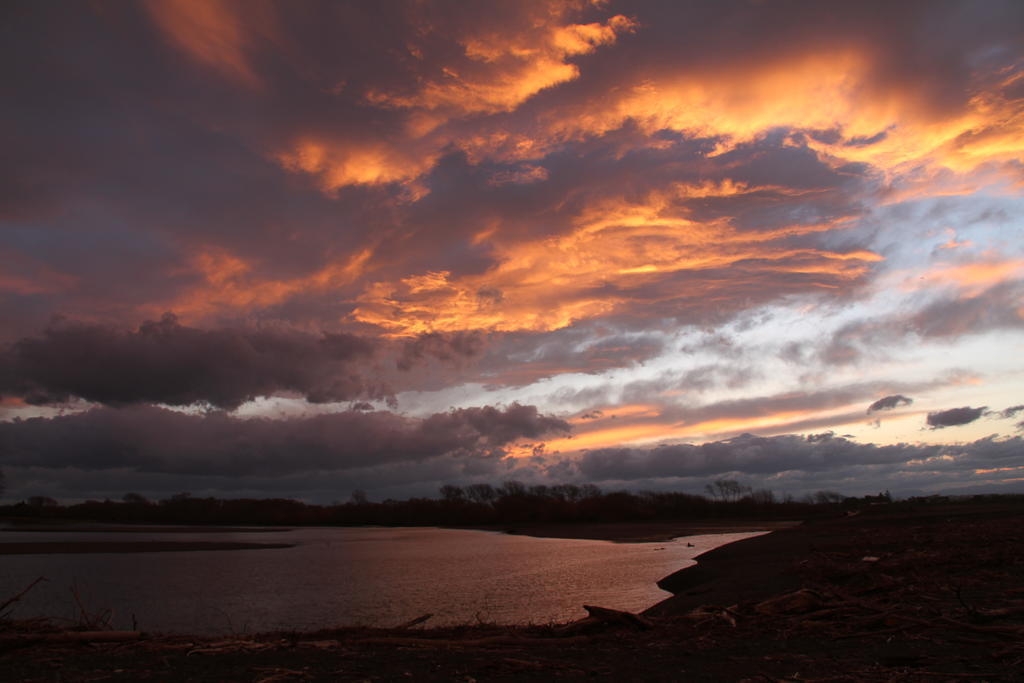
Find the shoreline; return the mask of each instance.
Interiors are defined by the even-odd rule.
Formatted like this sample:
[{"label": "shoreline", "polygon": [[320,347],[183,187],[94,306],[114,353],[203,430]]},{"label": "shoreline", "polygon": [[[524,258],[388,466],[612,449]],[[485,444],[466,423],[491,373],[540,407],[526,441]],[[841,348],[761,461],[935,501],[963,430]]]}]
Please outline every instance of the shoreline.
[{"label": "shoreline", "polygon": [[532,523],[513,525],[485,525],[453,528],[500,532],[512,535],[522,535],[543,538],[559,538],[571,540],[602,540],[620,543],[666,542],[680,537],[691,536],[766,531],[771,532],[800,525],[803,521],[785,520],[758,521],[754,520],[664,520],[633,522]]},{"label": "shoreline", "polygon": [[120,554],[166,552],[195,552],[272,549],[291,548],[295,544],[277,543],[211,542],[193,541],[186,542],[140,541],[118,542],[72,541],[53,542],[0,543],[0,555],[69,554]]},{"label": "shoreline", "polygon": [[[770,521],[766,522],[703,520],[699,521],[667,521],[599,523],[556,523],[520,525],[516,526],[438,527],[496,532],[542,538],[561,538],[571,540],[599,540],[620,543],[638,543],[663,542],[686,536],[767,531],[789,528],[801,524],[794,521]],[[193,552],[294,548],[292,543],[268,543],[225,541],[89,541],[65,540],[61,541],[9,542],[0,540],[0,555],[171,552]],[[297,528],[211,527],[171,526],[167,527],[125,526],[109,527],[61,525],[42,528],[26,528],[4,529],[0,531],[28,532],[39,531],[58,533],[196,533],[283,532]]]}]

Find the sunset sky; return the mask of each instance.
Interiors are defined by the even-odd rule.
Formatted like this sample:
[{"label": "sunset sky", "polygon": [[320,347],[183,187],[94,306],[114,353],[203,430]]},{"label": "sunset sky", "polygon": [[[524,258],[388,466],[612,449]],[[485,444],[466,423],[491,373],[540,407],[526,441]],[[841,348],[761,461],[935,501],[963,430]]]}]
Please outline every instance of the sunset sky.
[{"label": "sunset sky", "polygon": [[0,214],[0,465],[9,502],[40,494],[63,500],[146,495],[293,497],[315,502],[345,501],[358,488],[374,500],[432,494],[445,483],[593,483],[608,489],[699,491],[721,476],[795,495],[827,488],[851,495],[1024,490],[1024,2],[860,2],[569,0],[404,1],[106,0],[55,3],[27,0],[3,3]]}]

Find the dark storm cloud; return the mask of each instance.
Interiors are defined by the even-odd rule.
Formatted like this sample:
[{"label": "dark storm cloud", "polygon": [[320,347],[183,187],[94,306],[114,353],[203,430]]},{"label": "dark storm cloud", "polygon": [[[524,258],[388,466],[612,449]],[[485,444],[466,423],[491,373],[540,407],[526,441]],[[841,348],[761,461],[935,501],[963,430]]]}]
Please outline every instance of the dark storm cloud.
[{"label": "dark storm cloud", "polygon": [[[185,459],[170,467],[174,454],[161,452],[141,465],[101,468],[49,451],[54,443],[38,448],[36,458],[44,454],[55,455],[51,461],[23,466],[23,456],[10,450],[21,437],[9,425],[0,425],[1,464],[8,474],[10,493],[16,497],[43,494],[60,498],[117,497],[132,489],[155,498],[181,491],[227,497],[280,495],[322,502],[344,500],[353,489],[366,489],[376,501],[386,497],[435,496],[441,484],[493,483],[511,479],[532,483],[596,483],[605,488],[667,490],[703,493],[706,483],[720,477],[738,478],[742,483],[798,495],[827,488],[856,496],[888,489],[899,495],[916,495],[973,485],[977,492],[989,492],[1002,483],[1010,487],[1021,462],[1024,437],[1005,439],[987,438],[963,445],[897,444],[889,447],[857,443],[836,435],[759,437],[748,435],[701,445],[664,446],[653,449],[604,449],[588,453],[578,460],[538,457],[516,459],[480,456],[474,449],[417,460],[399,459],[368,463],[363,458],[348,459],[354,450],[343,446],[334,460],[328,456],[299,459],[294,467],[250,465],[242,456],[210,466]],[[225,441],[214,455],[221,458],[230,445]],[[328,460],[326,469],[301,469],[309,464],[319,468]],[[261,438],[270,432],[256,429]],[[300,421],[307,429],[314,423]],[[349,467],[337,467],[342,459]],[[109,455],[100,462],[111,463]]]},{"label": "dark storm cloud", "polygon": [[926,420],[927,425],[933,429],[937,429],[968,424],[977,420],[985,413],[986,407],[977,407],[979,408],[963,407],[928,413]]},{"label": "dark storm cloud", "polygon": [[624,480],[675,477],[711,476],[732,472],[756,475],[766,475],[792,470],[815,471],[832,470],[843,466],[905,463],[910,460],[930,457],[940,452],[940,447],[902,444],[887,446],[857,443],[841,437],[822,439],[816,437],[809,439],[793,435],[766,437],[744,434],[735,438],[696,445],[685,444],[660,446],[650,450],[622,448],[600,449],[583,454],[578,464],[581,473],[591,480]]},{"label": "dark storm cloud", "polygon": [[870,414],[877,411],[890,410],[902,405],[909,405],[913,403],[913,399],[907,397],[902,395],[897,394],[884,397],[872,403],[868,408],[866,412]]},{"label": "dark storm cloud", "polygon": [[[799,415],[803,413],[814,413],[827,408],[836,408],[857,403],[888,388],[893,388],[893,383],[864,382],[812,391],[796,391],[777,394],[721,401],[694,408],[682,406],[667,409],[665,414],[690,423],[728,418],[744,419],[781,414]],[[896,387],[914,390],[944,382],[938,381],[933,383],[909,384]]]},{"label": "dark storm cloud", "polygon": [[1005,418],[1009,418],[1024,410],[1024,405],[1018,405],[1007,408],[1000,412],[1001,417]]},{"label": "dark storm cloud", "polygon": [[1024,312],[1018,304],[1024,298],[1024,280],[1010,280],[994,285],[978,295],[944,299],[934,302],[912,317],[908,324],[921,336],[927,338],[951,337],[997,329],[1024,329]]},{"label": "dark storm cloud", "polygon": [[252,398],[283,392],[296,392],[316,403],[360,398],[386,398],[388,393],[367,371],[375,349],[367,339],[345,334],[313,335],[293,330],[269,328],[203,330],[182,325],[169,313],[158,321],[146,322],[134,331],[124,331],[104,325],[57,321],[39,337],[23,338],[0,354],[0,394],[20,397],[33,404],[58,403],[77,398],[104,404],[161,403],[172,405],[206,404],[231,409]]},{"label": "dark storm cloud", "polygon": [[401,354],[397,362],[399,369],[408,370],[428,357],[447,362],[457,362],[477,356],[482,352],[485,342],[482,334],[474,332],[458,332],[449,334],[435,333],[426,333],[406,342],[402,346]]},{"label": "dark storm cloud", "polygon": [[493,336],[477,367],[475,377],[465,377],[471,381],[482,381],[491,386],[520,386],[565,373],[581,373],[596,374],[616,368],[635,366],[658,355],[665,350],[666,337],[657,331],[633,330],[624,325],[604,324],[596,325],[586,322],[546,333],[508,333]]},{"label": "dark storm cloud", "polygon": [[[807,438],[794,435],[764,437],[745,434],[734,438],[697,445],[686,444],[661,446],[651,449],[618,448],[597,450],[585,453],[577,463],[580,473],[590,481],[628,481],[699,477],[704,478],[731,474],[748,475],[767,482],[797,472],[815,477],[821,482],[832,476],[842,478],[859,469],[871,474],[875,481],[884,483],[886,477],[928,479],[935,475],[972,475],[979,470],[1021,465],[1022,438],[998,439],[988,438],[962,445],[897,444],[884,446],[860,443],[838,436],[826,438],[814,434]],[[866,478],[856,486],[864,486],[870,479]],[[846,483],[856,482],[856,476]]]},{"label": "dark storm cloud", "polygon": [[1009,280],[992,286],[973,296],[944,296],[933,300],[908,316],[893,316],[853,321],[839,328],[819,353],[821,360],[828,364],[849,364],[858,362],[864,358],[884,355],[889,348],[900,344],[912,333],[924,340],[935,341],[995,330],[1024,328],[1024,316],[1018,303],[1024,295],[1024,280]]},{"label": "dark storm cloud", "polygon": [[353,411],[282,420],[235,418],[223,413],[193,415],[150,406],[127,408],[97,408],[77,414],[0,423],[0,465],[54,469],[73,467],[88,470],[115,470],[182,475],[237,477],[254,476],[270,477],[322,470],[335,471],[424,461],[444,456],[493,459],[503,457],[506,447],[520,439],[537,440],[549,434],[567,431],[569,425],[560,419],[540,414],[535,407],[513,404],[505,408],[486,407],[457,409],[418,420],[391,413]]},{"label": "dark storm cloud", "polygon": [[[0,173],[0,220],[6,224],[3,239],[23,260],[38,259],[74,281],[74,286],[4,302],[5,310],[21,329],[4,333],[16,339],[56,311],[103,314],[125,324],[138,324],[138,306],[172,299],[197,280],[193,262],[197,250],[213,244],[243,258],[260,277],[293,277],[350,255],[389,220],[388,198],[367,191],[332,200],[311,184],[297,183],[271,155],[259,131],[301,109],[296,92],[282,92],[270,99],[228,88],[194,69],[155,33],[144,3],[72,3],[54,10],[29,1],[7,5],[0,49],[9,103],[0,114],[4,129],[5,163]],[[324,115],[350,123],[361,120],[356,112],[343,117],[335,107]],[[373,41],[373,23],[354,31],[365,41]],[[333,26],[337,31],[352,25],[343,21]]]}]

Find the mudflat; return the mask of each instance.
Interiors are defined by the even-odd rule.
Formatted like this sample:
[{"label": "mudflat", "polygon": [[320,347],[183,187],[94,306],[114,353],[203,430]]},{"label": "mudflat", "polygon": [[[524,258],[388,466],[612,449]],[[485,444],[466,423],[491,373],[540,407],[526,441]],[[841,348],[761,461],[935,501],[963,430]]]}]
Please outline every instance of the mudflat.
[{"label": "mudflat", "polygon": [[336,629],[310,633],[239,634],[231,639],[101,632],[83,634],[40,623],[0,625],[0,676],[9,681],[147,680],[180,681],[398,680],[493,681],[570,679],[726,681],[1019,681],[1024,667],[1024,505],[1014,503],[877,507],[851,517],[820,519],[719,548],[698,557],[698,565],[668,576],[660,583],[677,594],[638,616],[599,615],[579,622],[528,627],[469,626],[431,630],[426,623],[391,629]]},{"label": "mudflat", "polygon": [[484,530],[499,531],[512,534],[551,538],[607,540],[617,542],[653,542],[666,541],[680,537],[707,534],[719,534],[777,530],[799,525],[801,521],[759,520],[713,520],[659,520],[636,522],[622,522],[546,523],[524,524],[512,526],[491,526],[473,527]]},{"label": "mudflat", "polygon": [[216,551],[283,548],[293,547],[291,544],[252,543],[234,542],[183,542],[139,541],[114,542],[67,541],[59,542],[0,543],[0,555],[47,554],[107,553],[175,552],[194,551]]},{"label": "mudflat", "polygon": [[42,532],[61,533],[142,533],[150,534],[165,533],[186,533],[190,534],[217,533],[266,533],[291,531],[294,527],[235,527],[191,525],[185,526],[136,525],[124,525],[114,526],[90,524],[68,524],[26,523],[22,521],[16,526],[5,527],[2,531],[7,532],[19,532],[38,533]]}]

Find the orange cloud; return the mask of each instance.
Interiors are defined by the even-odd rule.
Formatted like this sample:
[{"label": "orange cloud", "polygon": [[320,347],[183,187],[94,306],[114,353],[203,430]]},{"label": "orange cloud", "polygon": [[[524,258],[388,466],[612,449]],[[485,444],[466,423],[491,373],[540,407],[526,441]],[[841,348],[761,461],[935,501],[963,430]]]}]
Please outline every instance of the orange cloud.
[{"label": "orange cloud", "polygon": [[70,291],[80,283],[78,277],[57,270],[19,252],[5,250],[0,252],[0,291],[21,295],[45,294]]},{"label": "orange cloud", "polygon": [[255,265],[218,248],[207,248],[196,254],[186,271],[199,274],[204,282],[174,299],[145,307],[146,314],[154,316],[170,310],[184,317],[202,318],[225,311],[250,311],[279,304],[299,294],[337,289],[352,284],[363,274],[372,254],[371,249],[365,249],[341,262],[329,264],[306,276],[281,280],[261,279],[255,272]]},{"label": "orange cloud", "polygon": [[[407,43],[408,83],[369,87],[357,95],[363,105],[403,113],[406,120],[385,139],[345,140],[294,130],[288,143],[273,145],[269,154],[286,169],[315,176],[326,192],[348,186],[415,181],[433,168],[445,149],[460,148],[471,161],[535,162],[565,143],[607,134],[630,123],[651,136],[662,130],[721,140],[712,158],[779,128],[839,131],[839,139],[800,139],[837,168],[852,161],[870,164],[885,180],[899,182],[890,202],[917,196],[974,191],[978,182],[971,177],[980,172],[1011,178],[1015,188],[1024,182],[1016,163],[1024,156],[1024,100],[1013,96],[1023,77],[1012,69],[970,91],[965,106],[946,111],[928,105],[914,89],[883,81],[885,54],[848,39],[826,47],[781,49],[755,63],[738,59],[724,65],[667,63],[587,90],[584,97],[559,101],[522,119],[494,116],[513,112],[540,93],[579,79],[584,67],[575,59],[615,45],[624,34],[644,31],[635,20],[618,14],[590,24],[575,21],[584,9],[601,3],[541,2],[521,5],[507,23],[435,26],[436,19],[404,18],[417,28]],[[146,8],[167,39],[192,60],[250,88],[263,84],[250,57],[257,49],[293,53],[298,48],[280,33],[274,5],[256,2],[237,4],[221,0],[149,0]],[[432,39],[455,44],[457,51],[430,50]],[[413,188],[409,198],[421,197],[426,190]],[[522,176],[523,181],[544,179],[539,174]],[[652,136],[649,145],[665,144]]]},{"label": "orange cloud", "polygon": [[343,187],[353,185],[372,185],[396,182],[409,182],[420,176],[432,167],[439,152],[425,152],[418,154],[402,146],[383,142],[354,143],[349,141],[323,141],[305,139],[277,155],[277,161],[287,170],[307,173],[318,178],[320,187],[326,192],[331,192]]},{"label": "orange cloud", "polygon": [[[501,243],[501,233],[492,233],[497,265],[486,273],[455,277],[448,271],[423,273],[396,281],[373,283],[359,297],[352,318],[378,327],[395,336],[463,330],[552,331],[580,321],[624,311],[636,305],[636,292],[643,290],[644,306],[675,300],[697,302],[724,298],[745,279],[762,281],[762,287],[788,273],[820,274],[819,285],[828,286],[855,281],[881,256],[865,251],[836,252],[783,246],[785,236],[828,230],[828,225],[793,226],[752,235],[739,232],[725,221],[700,223],[680,215],[673,202],[693,188],[683,186],[665,193],[652,193],[645,204],[609,198],[582,211],[572,232],[540,241]],[[684,289],[660,286],[667,278],[687,276],[692,280]],[[699,278],[704,272],[735,268],[728,280],[719,277]],[[727,186],[722,191],[737,192],[737,186]]]},{"label": "orange cloud", "polygon": [[[466,35],[458,41],[466,57],[464,64],[425,65],[438,73],[418,79],[414,91],[372,89],[365,93],[365,102],[379,108],[405,110],[408,114],[403,132],[393,139],[369,141],[331,140],[305,137],[275,155],[278,162],[288,170],[316,175],[323,190],[330,192],[349,185],[369,185],[394,182],[410,183],[431,169],[445,148],[458,143],[463,134],[441,128],[454,118],[512,111],[540,91],[577,78],[580,68],[566,60],[615,42],[617,35],[635,28],[631,20],[617,15],[602,23],[579,24],[564,23],[571,6],[550,7],[527,23],[524,29]],[[532,182],[546,178],[545,169],[531,165],[519,173],[495,177],[495,184]],[[419,198],[426,191],[415,187],[409,199]],[[414,48],[411,53],[420,60],[425,57]]]},{"label": "orange cloud", "polygon": [[[667,129],[691,136],[721,138],[713,157],[779,128],[841,131],[840,139],[831,143],[816,139],[801,140],[838,166],[851,162],[869,163],[891,180],[903,176],[935,178],[942,170],[952,172],[961,186],[966,175],[992,165],[1019,160],[1024,154],[1024,101],[1002,94],[1017,76],[974,94],[961,112],[938,112],[923,106],[915,94],[903,89],[877,87],[874,56],[854,44],[806,54],[784,54],[777,59],[713,69],[689,68],[637,76],[588,99],[543,112],[536,127],[527,132],[501,131],[482,132],[458,142],[473,159],[529,160],[538,158],[565,142],[606,134],[630,122],[650,135]],[[1008,167],[997,172],[1012,175],[1019,182],[1019,172]],[[921,182],[918,191],[927,192],[934,182]]]},{"label": "orange cloud", "polygon": [[590,417],[579,416],[568,420],[571,425],[598,425],[603,424],[607,421],[629,417],[633,418],[648,417],[656,417],[660,415],[661,411],[660,407],[654,404],[626,404],[613,406],[604,406],[600,408],[601,416],[596,418],[592,416],[594,409],[589,410],[584,414],[591,414]]},{"label": "orange cloud", "polygon": [[449,65],[442,67],[439,74],[422,82],[414,92],[406,93],[384,90],[372,90],[365,95],[368,101],[377,106],[406,109],[448,110],[457,115],[490,114],[511,111],[540,91],[578,78],[579,68],[566,60],[570,57],[590,53],[600,46],[615,42],[617,35],[634,29],[636,24],[622,15],[613,16],[604,23],[576,24],[557,24],[558,18],[549,16],[534,21],[522,32],[494,32],[463,37],[460,42],[468,62],[462,71],[458,66]]},{"label": "orange cloud", "polygon": [[647,443],[672,437],[676,431],[670,425],[651,423],[624,425],[589,431],[569,438],[556,439],[546,442],[545,450],[550,453],[585,450],[619,446],[641,443]]},{"label": "orange cloud", "polygon": [[[1024,466],[1016,466],[1012,467],[1004,467],[984,469],[975,469],[974,474],[978,475],[995,473],[1000,472],[1013,472],[1021,470],[1024,470]],[[1005,481],[1019,481],[1022,479],[1010,479]]]},{"label": "orange cloud", "polygon": [[909,279],[904,282],[904,289],[919,289],[947,285],[952,285],[960,289],[962,297],[971,297],[976,296],[992,286],[1008,280],[1024,277],[1024,259],[1012,259],[1002,260],[995,258],[959,264],[941,264],[916,279]]},{"label": "orange cloud", "polygon": [[224,0],[150,0],[145,4],[153,20],[172,44],[196,62],[212,68],[229,80],[250,87],[260,87],[261,80],[252,67],[247,52],[253,39],[253,24],[259,24],[266,30],[273,24],[267,14],[269,7],[263,3],[250,2],[245,4],[245,16],[249,19],[244,25],[235,7]]},{"label": "orange cloud", "polygon": [[650,445],[658,442],[723,438],[746,432],[754,432],[762,434],[787,433],[809,420],[826,421],[831,417],[835,418],[834,427],[861,422],[864,412],[852,404],[831,407],[827,410],[801,410],[779,411],[764,415],[714,418],[692,423],[679,422],[661,416],[658,410],[649,406],[625,406],[621,408],[608,408],[606,413],[620,415],[626,423],[622,424],[607,417],[592,421],[573,421],[575,436],[546,441],[544,450],[550,453],[579,451],[593,449]]},{"label": "orange cloud", "polygon": [[[693,438],[698,437],[705,438],[756,430],[766,430],[777,429],[785,425],[805,420],[813,416],[823,414],[818,411],[781,411],[769,415],[734,418],[724,418],[712,419],[690,424],[680,425],[675,431],[684,433],[686,438]],[[828,410],[828,414],[841,412],[837,410]]]}]

